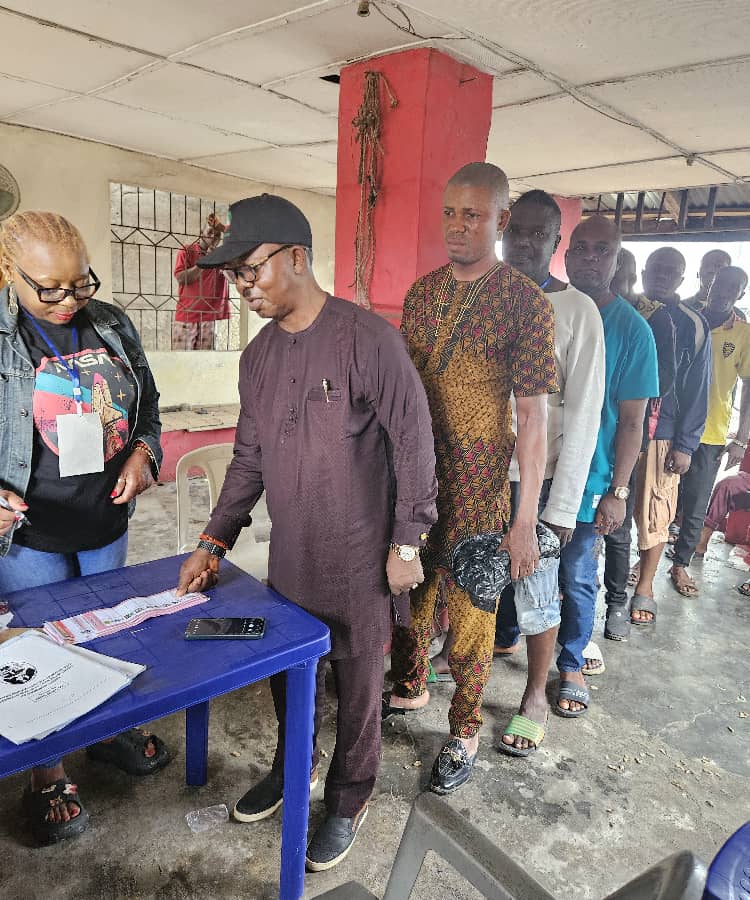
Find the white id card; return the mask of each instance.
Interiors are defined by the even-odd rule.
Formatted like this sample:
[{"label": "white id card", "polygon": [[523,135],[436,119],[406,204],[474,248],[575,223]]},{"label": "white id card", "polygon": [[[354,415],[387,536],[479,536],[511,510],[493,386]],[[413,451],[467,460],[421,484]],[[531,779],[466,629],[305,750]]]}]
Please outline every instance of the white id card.
[{"label": "white id card", "polygon": [[59,456],[59,469],[61,477],[102,472],[104,467],[103,429],[100,416],[96,413],[56,415]]}]

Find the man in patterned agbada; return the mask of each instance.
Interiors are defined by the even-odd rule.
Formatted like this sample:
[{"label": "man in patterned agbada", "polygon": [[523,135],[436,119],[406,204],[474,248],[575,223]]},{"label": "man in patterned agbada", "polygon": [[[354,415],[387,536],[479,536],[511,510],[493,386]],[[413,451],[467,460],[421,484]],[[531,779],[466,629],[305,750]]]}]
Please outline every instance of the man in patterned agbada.
[{"label": "man in patterned agbada", "polygon": [[[425,582],[411,593],[412,627],[395,629],[392,656],[393,690],[384,696],[384,716],[422,708],[430,700],[426,687],[431,626],[439,590],[444,588],[454,639],[448,661],[456,687],[448,716],[451,734],[434,763],[430,788],[441,795],[454,791],[470,778],[478,749],[482,696],[491,668],[495,615],[474,607],[468,594],[460,590],[449,575],[451,553],[456,544],[469,536],[506,530],[510,517],[509,462],[517,444],[521,484],[518,511],[501,544],[509,553],[513,581],[533,574],[540,559],[536,532],[538,499],[545,470],[547,395],[557,390],[554,354],[554,322],[551,304],[535,283],[496,258],[495,244],[510,220],[507,176],[494,165],[478,162],[465,165],[449,181],[443,197],[442,227],[449,263],[417,280],[406,295],[401,326],[413,361],[422,378],[430,404],[437,460],[439,519],[424,550]],[[517,440],[511,426],[511,391],[517,400]]]}]

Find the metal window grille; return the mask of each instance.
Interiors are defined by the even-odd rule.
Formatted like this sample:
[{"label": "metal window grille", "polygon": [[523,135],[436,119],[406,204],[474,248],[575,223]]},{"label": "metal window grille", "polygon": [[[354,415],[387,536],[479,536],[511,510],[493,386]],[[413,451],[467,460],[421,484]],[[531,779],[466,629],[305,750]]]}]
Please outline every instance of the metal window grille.
[{"label": "metal window grille", "polygon": [[[227,204],[170,192],[114,183],[110,183],[111,214],[111,246],[113,299],[133,320],[146,350],[172,350],[172,332],[178,298],[178,285],[173,275],[176,258],[179,250],[197,240],[209,214],[215,213],[223,222],[227,222]],[[230,285],[229,300],[230,318],[214,322],[213,350],[236,350],[241,349],[240,302],[234,285]]]}]

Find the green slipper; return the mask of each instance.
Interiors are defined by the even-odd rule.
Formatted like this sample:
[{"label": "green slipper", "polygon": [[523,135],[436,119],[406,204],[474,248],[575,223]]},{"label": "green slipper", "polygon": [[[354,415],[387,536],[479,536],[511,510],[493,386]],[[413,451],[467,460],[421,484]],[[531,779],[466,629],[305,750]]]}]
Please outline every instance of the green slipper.
[{"label": "green slipper", "polygon": [[501,750],[509,755],[520,757],[526,757],[537,750],[545,736],[545,728],[527,717],[517,714],[512,717],[502,736],[522,737],[532,742],[533,746],[524,749],[520,749],[501,741],[500,746]]}]

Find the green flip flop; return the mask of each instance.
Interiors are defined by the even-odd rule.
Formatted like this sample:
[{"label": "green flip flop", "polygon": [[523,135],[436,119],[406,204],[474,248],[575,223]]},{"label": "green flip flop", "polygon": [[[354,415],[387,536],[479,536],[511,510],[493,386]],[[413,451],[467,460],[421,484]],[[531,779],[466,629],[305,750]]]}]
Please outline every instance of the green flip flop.
[{"label": "green flip flop", "polygon": [[520,749],[501,741],[500,746],[501,750],[510,756],[526,757],[536,751],[541,744],[545,736],[545,728],[524,716],[517,714],[512,717],[502,736],[522,737],[532,742],[533,746],[524,749]]}]

